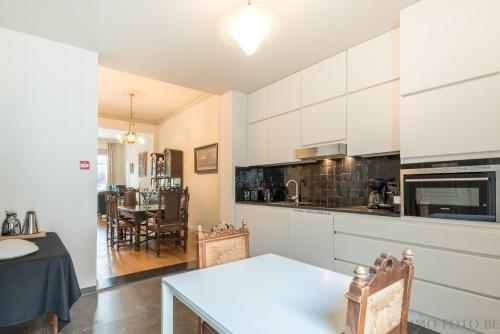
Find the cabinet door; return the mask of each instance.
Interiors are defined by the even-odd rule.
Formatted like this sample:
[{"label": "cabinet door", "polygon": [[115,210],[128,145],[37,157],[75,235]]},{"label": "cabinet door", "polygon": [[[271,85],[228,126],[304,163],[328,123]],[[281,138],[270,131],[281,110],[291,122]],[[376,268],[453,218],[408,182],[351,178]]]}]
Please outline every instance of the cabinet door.
[{"label": "cabinet door", "polygon": [[342,96],[335,99],[319,103],[302,109],[301,111],[302,115],[301,140],[301,145],[307,145],[330,142],[333,141],[345,140],[346,136],[346,96]]},{"label": "cabinet door", "polygon": [[254,256],[255,231],[254,218],[254,208],[247,206],[236,205],[235,223],[234,221],[235,227],[240,228],[242,227],[242,221],[245,220],[249,231],[249,248],[250,256]]},{"label": "cabinet door", "polygon": [[254,248],[253,246],[254,255],[260,255],[270,253],[284,256],[288,256],[288,225],[289,214],[287,209],[263,208],[259,207],[254,210]]},{"label": "cabinet door", "polygon": [[259,122],[248,125],[248,141],[247,145],[248,149],[248,165],[261,165],[267,163],[267,152],[268,130],[268,121],[264,120]]},{"label": "cabinet door", "polygon": [[300,73],[295,73],[269,86],[269,96],[268,113],[269,117],[278,115],[300,108],[301,104],[301,96],[300,92],[301,86]]},{"label": "cabinet door", "polygon": [[300,145],[300,134],[299,111],[295,111],[269,119],[269,129],[268,152],[268,163],[281,163],[295,161],[294,152]]},{"label": "cabinet door", "polygon": [[399,151],[400,147],[400,137],[399,133],[400,113],[399,79],[385,84],[363,90],[349,95],[347,106],[347,143],[348,155],[363,155]]},{"label": "cabinet door", "polygon": [[347,73],[348,87],[348,91],[352,92],[386,82],[399,78],[399,28],[388,32],[356,46],[347,51],[348,65]]},{"label": "cabinet door", "polygon": [[403,9],[400,16],[401,38],[401,94],[404,95],[454,83],[500,71],[500,45],[499,41],[500,21],[498,17],[500,10],[500,1],[494,0],[471,1],[465,0],[443,0],[437,1],[425,0]]},{"label": "cabinet door", "polygon": [[337,97],[346,93],[346,52],[341,53],[302,70],[302,106],[305,106]]},{"label": "cabinet door", "polygon": [[326,269],[333,270],[334,256],[334,239],[333,216],[328,215],[295,211],[290,214],[289,229],[289,242],[290,256],[295,259],[309,264],[321,267]]},{"label": "cabinet door", "polygon": [[500,121],[500,74],[463,83],[401,98],[401,157],[406,158],[459,155],[500,151],[500,133],[499,129]]},{"label": "cabinet door", "polygon": [[263,120],[267,118],[268,96],[268,88],[266,87],[252,93],[248,95],[248,123],[252,123],[258,121]]}]

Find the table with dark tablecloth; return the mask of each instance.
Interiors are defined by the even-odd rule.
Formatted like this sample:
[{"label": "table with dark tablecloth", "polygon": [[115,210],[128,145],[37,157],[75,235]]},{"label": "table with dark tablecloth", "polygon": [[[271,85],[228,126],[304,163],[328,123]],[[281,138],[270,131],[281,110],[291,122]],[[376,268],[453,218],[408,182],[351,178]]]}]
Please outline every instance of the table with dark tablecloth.
[{"label": "table with dark tablecloth", "polygon": [[59,317],[59,331],[70,321],[70,309],[73,304],[81,295],[79,286],[71,258],[64,245],[56,233],[47,233],[47,237],[31,239],[39,248],[37,252],[23,257],[6,260],[0,260],[0,327],[13,325],[37,318],[45,314],[54,313]]}]

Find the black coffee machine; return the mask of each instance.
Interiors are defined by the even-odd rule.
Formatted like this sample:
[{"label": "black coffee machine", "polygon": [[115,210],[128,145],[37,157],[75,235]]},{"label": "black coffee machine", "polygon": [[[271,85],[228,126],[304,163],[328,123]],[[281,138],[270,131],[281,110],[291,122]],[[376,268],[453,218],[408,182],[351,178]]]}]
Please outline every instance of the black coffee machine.
[{"label": "black coffee machine", "polygon": [[379,208],[381,204],[385,204],[385,191],[386,181],[382,179],[376,178],[374,179],[369,179],[368,181],[368,185],[370,189],[369,195],[368,198],[368,208],[370,208],[374,209]]}]

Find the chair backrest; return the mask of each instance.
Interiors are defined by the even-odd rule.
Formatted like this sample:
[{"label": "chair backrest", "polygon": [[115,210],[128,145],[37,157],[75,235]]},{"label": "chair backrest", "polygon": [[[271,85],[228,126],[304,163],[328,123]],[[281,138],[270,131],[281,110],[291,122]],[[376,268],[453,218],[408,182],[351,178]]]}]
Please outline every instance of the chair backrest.
[{"label": "chair backrest", "polygon": [[132,188],[126,188],[124,192],[124,205],[127,206],[134,206],[137,204],[136,193],[137,193],[136,189]]},{"label": "chair backrest", "polygon": [[383,253],[376,260],[374,265],[370,267],[368,276],[363,267],[357,266],[354,271],[355,276],[349,287],[349,291],[346,295],[348,302],[347,317],[346,324],[346,334],[360,334],[364,333],[377,334],[406,334],[412,280],[414,272],[413,255],[410,249],[405,249],[401,262],[389,253]]},{"label": "chair backrest", "polygon": [[199,269],[227,263],[244,259],[249,258],[249,232],[246,224],[244,221],[242,228],[236,230],[233,225],[222,222],[212,229],[212,232],[204,233],[201,226],[198,226],[197,240],[198,248],[197,257]]},{"label": "chair backrest", "polygon": [[105,196],[106,206],[106,210],[108,222],[115,224],[119,222],[118,201],[118,194],[117,194],[113,192],[108,192]]},{"label": "chair backrest", "polygon": [[180,216],[181,206],[181,189],[175,188],[160,188],[159,193],[159,205],[162,211],[162,217],[165,222],[181,221],[181,214]]},{"label": "chair backrest", "polygon": [[188,189],[188,187],[186,187],[182,192],[181,196],[180,211],[180,215],[182,223],[187,227],[189,218],[189,205],[190,197]]}]

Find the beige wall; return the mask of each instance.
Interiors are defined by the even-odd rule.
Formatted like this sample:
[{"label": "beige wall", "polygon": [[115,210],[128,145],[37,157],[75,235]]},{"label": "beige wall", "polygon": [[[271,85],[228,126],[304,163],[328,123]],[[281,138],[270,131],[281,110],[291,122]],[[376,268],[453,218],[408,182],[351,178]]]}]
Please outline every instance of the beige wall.
[{"label": "beige wall", "polygon": [[189,187],[191,198],[189,216],[189,226],[194,227],[198,225],[207,226],[211,226],[218,222],[219,218],[219,174],[194,174],[194,148],[218,142],[219,136],[220,96],[211,96],[186,110],[161,123],[158,127],[157,132],[158,143],[157,150],[162,151],[166,148],[178,149],[184,151],[184,186]]}]

